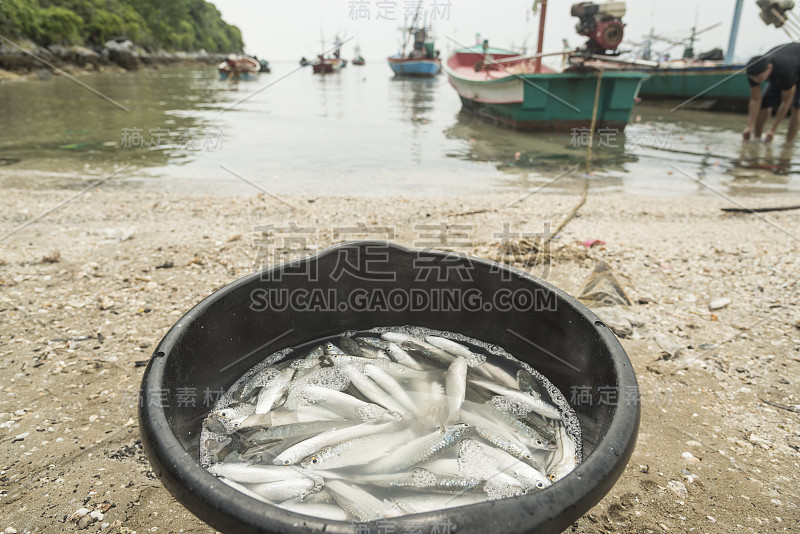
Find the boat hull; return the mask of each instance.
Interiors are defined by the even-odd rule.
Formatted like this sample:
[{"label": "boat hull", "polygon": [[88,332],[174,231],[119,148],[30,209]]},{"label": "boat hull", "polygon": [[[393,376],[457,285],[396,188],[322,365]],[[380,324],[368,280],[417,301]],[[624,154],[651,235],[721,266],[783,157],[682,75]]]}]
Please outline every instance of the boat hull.
[{"label": "boat hull", "polygon": [[339,71],[347,64],[344,60],[336,59],[327,59],[323,61],[318,61],[312,64],[313,72],[315,74],[328,74]]},{"label": "boat hull", "polygon": [[258,72],[253,73],[247,72],[235,72],[232,74],[228,71],[219,70],[219,76],[221,81],[225,81],[233,79],[236,80],[250,81],[258,79]]},{"label": "boat hull", "polygon": [[[533,131],[567,131],[591,127],[598,79],[598,73],[580,73],[574,72],[512,75],[486,80],[467,79],[447,69],[451,85],[458,92],[465,110],[488,120],[510,128]],[[606,72],[602,75],[596,119],[596,128],[613,128],[622,132],[628,122],[639,87],[646,74],[633,72]]]},{"label": "boat hull", "polygon": [[708,109],[732,111],[746,111],[750,93],[746,75],[744,71],[745,65],[721,65],[708,67],[662,68],[651,72],[650,78],[643,83],[640,94],[644,101],[671,100],[679,100],[684,101],[694,97],[691,107],[700,107]]},{"label": "boat hull", "polygon": [[230,64],[229,61],[224,61],[218,65],[218,70],[219,76],[221,81],[232,80],[254,80],[258,79],[258,75],[261,68],[260,62],[253,58],[248,56],[240,56],[235,59],[231,58],[234,64]]},{"label": "boat hull", "polygon": [[442,68],[440,59],[405,59],[394,56],[388,58],[389,65],[395,75],[417,77],[434,77],[441,72]]}]

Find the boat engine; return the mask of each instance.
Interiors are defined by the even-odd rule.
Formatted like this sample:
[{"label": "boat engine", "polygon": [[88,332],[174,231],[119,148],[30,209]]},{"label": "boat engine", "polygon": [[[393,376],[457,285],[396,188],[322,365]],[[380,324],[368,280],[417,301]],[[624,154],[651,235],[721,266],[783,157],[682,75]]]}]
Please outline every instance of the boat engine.
[{"label": "boat engine", "polygon": [[620,20],[626,13],[626,2],[608,2],[600,4],[591,2],[581,2],[572,6],[571,15],[580,18],[576,28],[577,33],[589,38],[584,48],[578,51],[581,56],[590,57],[595,54],[603,54],[616,55],[615,52],[623,40],[625,24]]},{"label": "boat engine", "polygon": [[788,21],[788,14],[794,9],[795,5],[792,0],[757,0],[757,5],[761,10],[760,17],[765,24],[769,25],[773,25],[777,28],[781,28]]}]

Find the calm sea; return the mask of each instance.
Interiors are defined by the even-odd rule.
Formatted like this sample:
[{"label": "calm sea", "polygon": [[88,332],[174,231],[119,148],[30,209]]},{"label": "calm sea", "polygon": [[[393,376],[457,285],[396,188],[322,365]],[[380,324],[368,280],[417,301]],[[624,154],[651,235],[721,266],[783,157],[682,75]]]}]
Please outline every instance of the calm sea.
[{"label": "calm sea", "polygon": [[[523,191],[540,187],[573,165],[586,165],[585,136],[580,132],[553,134],[519,133],[499,128],[462,113],[459,99],[444,75],[432,80],[396,79],[384,62],[373,62],[364,67],[349,66],[341,72],[321,77],[290,62],[274,62],[272,72],[252,82],[220,82],[215,67],[144,70],[136,73],[80,75],[76,79],[113,100],[118,106],[65,77],[0,84],[0,187],[41,188],[82,188],[88,180],[111,177],[101,187],[220,194],[244,194],[263,189],[276,194],[325,195],[441,195]],[[796,149],[781,147],[782,139],[772,145],[740,142],[745,116],[637,105],[625,134],[609,132],[596,137],[590,184],[595,190],[677,195],[713,195],[712,188],[725,193],[800,192]],[[580,171],[547,187],[555,192],[573,189],[581,182]],[[698,183],[676,171],[673,165],[700,179]]]}]

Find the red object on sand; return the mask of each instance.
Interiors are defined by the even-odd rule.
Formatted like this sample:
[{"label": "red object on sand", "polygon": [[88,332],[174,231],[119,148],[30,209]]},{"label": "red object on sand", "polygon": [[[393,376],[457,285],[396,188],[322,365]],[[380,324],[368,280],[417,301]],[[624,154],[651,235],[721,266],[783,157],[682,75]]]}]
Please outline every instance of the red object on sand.
[{"label": "red object on sand", "polygon": [[596,245],[603,245],[607,244],[603,241],[598,239],[591,239],[584,241],[582,244],[588,248],[591,248]]}]

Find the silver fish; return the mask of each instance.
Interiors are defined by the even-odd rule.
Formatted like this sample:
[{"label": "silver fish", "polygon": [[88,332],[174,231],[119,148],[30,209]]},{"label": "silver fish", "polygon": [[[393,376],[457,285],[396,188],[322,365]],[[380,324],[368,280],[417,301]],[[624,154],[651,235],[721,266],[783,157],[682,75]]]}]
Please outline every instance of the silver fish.
[{"label": "silver fish", "polygon": [[268,504],[272,504],[269,500],[265,498],[261,495],[252,491],[252,490],[245,486],[234,481],[220,477],[219,479],[224,483],[234,489],[257,500]]},{"label": "silver fish", "polygon": [[418,363],[415,359],[399,346],[388,341],[388,347],[386,350],[391,359],[401,364],[414,369],[420,370],[424,370],[424,367]]},{"label": "silver fish", "polygon": [[302,394],[307,401],[311,403],[320,403],[325,407],[343,416],[348,419],[355,418],[365,422],[375,422],[384,418],[387,413],[387,409],[376,404],[368,403],[359,400],[352,396],[342,392],[314,385],[304,386]]},{"label": "silver fish", "polygon": [[285,501],[297,497],[302,498],[309,494],[320,490],[324,484],[322,477],[308,473],[294,475],[290,478],[284,480],[252,485],[251,490],[269,500],[275,502]]},{"label": "silver fish", "polygon": [[426,336],[425,341],[430,344],[448,352],[451,354],[464,358],[467,362],[469,366],[474,368],[482,366],[486,361],[486,356],[481,354],[474,353],[469,349],[460,344],[445,338],[434,336]]},{"label": "silver fish", "polygon": [[550,481],[540,472],[535,468],[516,458],[504,451],[487,444],[476,441],[486,455],[497,461],[499,471],[510,475],[519,480],[529,484],[533,487],[540,490],[550,485]]},{"label": "silver fish", "polygon": [[330,480],[326,486],[338,504],[346,511],[360,521],[373,521],[390,517],[397,515],[392,505],[380,500],[357,486],[346,483],[340,480]]},{"label": "silver fish", "polygon": [[[404,406],[394,399],[376,383],[366,375],[357,369],[354,365],[347,364],[341,366],[353,385],[367,398],[373,402],[382,406],[394,414],[400,415],[408,412]],[[374,365],[370,367],[378,369]]]},{"label": "silver fish", "polygon": [[290,447],[276,457],[272,462],[276,465],[291,465],[297,463],[306,457],[318,451],[324,447],[345,441],[362,437],[372,434],[378,434],[393,428],[395,423],[374,424],[364,423],[355,426],[322,433]]},{"label": "silver fish", "polygon": [[256,410],[254,405],[247,403],[242,403],[230,406],[212,411],[203,422],[209,430],[217,433],[230,434],[236,431],[240,424],[246,420]]},{"label": "silver fish", "polygon": [[355,425],[357,422],[347,422],[342,419],[337,420],[324,420],[309,422],[295,423],[262,429],[257,430],[242,439],[243,443],[249,446],[259,445],[279,440],[296,438],[300,437],[305,438],[324,432]]},{"label": "silver fish", "polygon": [[363,371],[382,388],[405,407],[407,413],[413,413],[417,411],[418,407],[409,396],[397,380],[389,374],[379,367],[372,364],[366,364]]},{"label": "silver fish", "polygon": [[210,466],[208,470],[213,474],[239,483],[248,484],[265,483],[285,480],[293,477],[302,471],[298,467],[290,466],[280,466],[258,465],[243,463],[230,463],[224,462]]},{"label": "silver fish", "polygon": [[474,426],[476,431],[480,437],[489,443],[507,452],[515,457],[524,461],[533,462],[533,456],[529,448],[513,436],[511,432],[497,424],[470,410],[461,409],[461,418]]},{"label": "silver fish", "polygon": [[357,465],[362,465],[386,456],[393,449],[408,441],[410,434],[409,429],[389,434],[374,434],[342,442],[324,447],[315,453],[301,460],[301,466],[311,469],[337,469]]},{"label": "silver fish", "polygon": [[558,447],[547,467],[548,474],[548,478],[554,482],[559,480],[575,469],[578,461],[575,443],[568,434],[564,425],[559,425],[556,434],[556,438]]},{"label": "silver fish", "polygon": [[447,421],[453,421],[458,418],[460,409],[465,398],[467,371],[467,360],[459,356],[451,363],[446,372],[445,382],[447,395],[449,416]]},{"label": "silver fish", "polygon": [[368,466],[367,473],[379,473],[394,472],[415,466],[433,457],[457,443],[463,438],[470,435],[474,432],[474,428],[466,423],[459,423],[446,428],[444,432],[440,430],[413,440],[395,450],[392,455],[376,461]]},{"label": "silver fish", "polygon": [[497,407],[490,403],[481,404],[465,401],[465,406],[489,420],[494,422],[507,428],[525,444],[536,449],[550,451],[555,450],[556,445],[554,440],[531,426],[511,415],[501,411]]},{"label": "silver fish", "polygon": [[[499,396],[507,398],[513,401],[522,408],[528,408],[528,411],[534,411],[548,418],[560,420],[561,415],[557,408],[544,401],[539,398],[534,397],[527,393],[500,385],[492,382],[476,379],[470,379],[471,383],[493,392]],[[498,407],[504,411],[502,404],[497,403]]]},{"label": "silver fish", "polygon": [[272,410],[287,390],[294,374],[295,370],[291,368],[282,370],[279,376],[261,388],[256,405],[255,414],[265,414]]},{"label": "silver fish", "polygon": [[435,493],[458,494],[482,491],[484,482],[482,479],[469,477],[440,475],[418,466],[409,472],[386,474],[353,476],[353,480],[360,484],[367,484],[385,488],[412,488]]},{"label": "silver fish", "polygon": [[271,367],[268,367],[254,374],[242,387],[235,397],[239,401],[245,400],[251,397],[252,394],[264,386],[268,384],[280,376],[280,372]]},{"label": "silver fish", "polygon": [[360,337],[355,339],[356,343],[362,346],[367,346],[378,349],[382,350],[387,351],[390,344],[390,342],[379,338],[371,337]]}]

